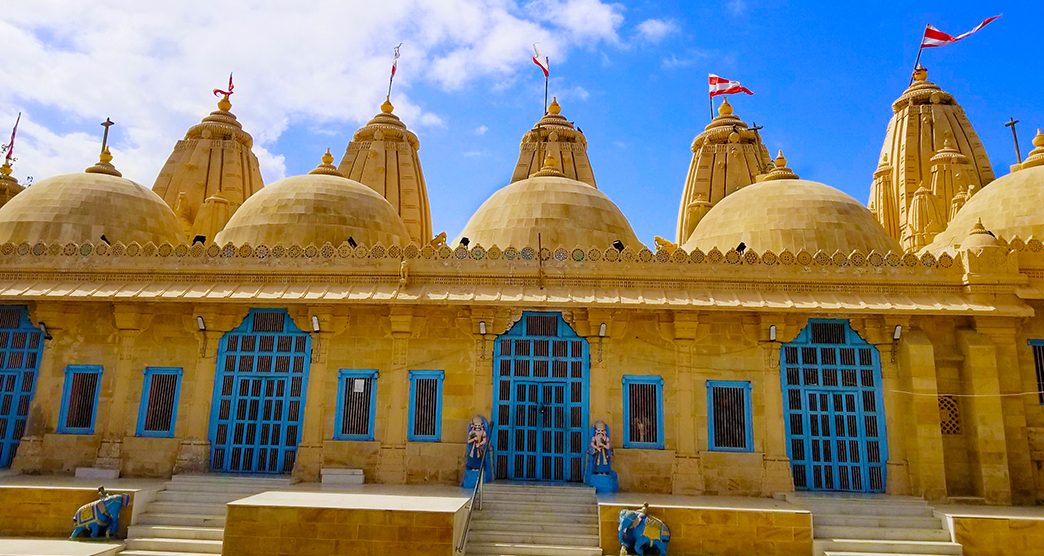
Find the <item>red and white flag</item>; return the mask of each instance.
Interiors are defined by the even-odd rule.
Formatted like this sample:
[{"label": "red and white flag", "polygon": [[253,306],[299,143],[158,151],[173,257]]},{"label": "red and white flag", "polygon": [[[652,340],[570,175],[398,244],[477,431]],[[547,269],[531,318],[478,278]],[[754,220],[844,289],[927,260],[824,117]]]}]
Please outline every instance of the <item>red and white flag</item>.
[{"label": "red and white flag", "polygon": [[400,44],[394,48],[393,61],[391,68],[391,75],[392,79],[395,75],[397,70],[397,61],[400,57],[400,48],[402,45],[402,43],[398,43]]},{"label": "red and white flag", "polygon": [[230,72],[229,80],[227,90],[216,89],[218,88],[213,89],[213,94],[216,96],[222,95],[229,96],[233,93],[234,88],[233,79],[233,74]]},{"label": "red and white flag", "polygon": [[921,48],[928,48],[944,46],[961,40],[975,33],[987,25],[1001,16],[999,15],[988,18],[971,30],[957,36],[952,36],[939,30],[930,24],[926,26],[922,39]]},{"label": "red and white flag", "polygon": [[740,82],[726,79],[713,74],[709,74],[709,96],[712,97],[723,95],[741,93],[745,93],[749,95],[754,95],[752,91],[742,86]]},{"label": "red and white flag", "polygon": [[5,162],[9,165],[13,157],[14,151],[15,142],[17,130],[20,120],[21,113],[19,112],[17,117],[16,122],[12,131],[10,142],[6,146],[6,153]]},{"label": "red and white flag", "polygon": [[536,43],[533,44],[534,55],[532,60],[542,71],[546,79],[549,77],[549,57],[541,57],[541,56],[537,48]]}]

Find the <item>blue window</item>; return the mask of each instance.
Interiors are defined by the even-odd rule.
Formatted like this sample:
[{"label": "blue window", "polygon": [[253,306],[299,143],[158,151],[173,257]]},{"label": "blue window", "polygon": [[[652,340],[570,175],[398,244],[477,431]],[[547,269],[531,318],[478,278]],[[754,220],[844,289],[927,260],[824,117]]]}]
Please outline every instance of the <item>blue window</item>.
[{"label": "blue window", "polygon": [[1044,404],[1044,340],[1035,340],[1028,341],[1032,349],[1038,388],[1038,396],[1040,404]]},{"label": "blue window", "polygon": [[441,437],[441,425],[442,391],[444,376],[444,371],[418,370],[409,372],[410,386],[409,414],[408,419],[408,441],[419,441],[438,442]]},{"label": "blue window", "polygon": [[68,365],[66,371],[59,420],[58,432],[65,434],[93,434],[97,410],[98,397],[103,367],[95,365]]},{"label": "blue window", "polygon": [[623,375],[624,432],[624,448],[641,448],[664,449],[663,430],[663,378],[656,376]]},{"label": "blue window", "polygon": [[147,367],[144,372],[144,380],[137,424],[137,436],[154,437],[173,437],[176,418],[182,372],[182,368],[169,368]]},{"label": "blue window", "polygon": [[709,450],[716,451],[753,452],[752,426],[751,383],[747,381],[725,381],[707,380],[709,436]]},{"label": "blue window", "polygon": [[341,369],[338,375],[338,395],[336,409],[334,440],[373,440],[378,372],[374,370],[357,370]]}]

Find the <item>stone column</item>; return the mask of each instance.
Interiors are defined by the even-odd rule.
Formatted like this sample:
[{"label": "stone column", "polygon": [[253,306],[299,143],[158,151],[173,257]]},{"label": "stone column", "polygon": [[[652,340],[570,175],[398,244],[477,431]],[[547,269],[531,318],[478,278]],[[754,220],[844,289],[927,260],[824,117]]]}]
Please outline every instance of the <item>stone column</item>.
[{"label": "stone column", "polygon": [[[752,402],[754,418],[755,451],[757,449],[759,431],[764,453],[765,476],[762,491],[763,495],[770,496],[780,492],[790,492],[794,490],[792,470],[787,452],[781,377],[781,354],[782,344],[779,340],[785,334],[783,320],[774,315],[761,315],[759,341],[764,362],[761,393],[756,388],[752,393]],[[776,325],[777,341],[769,340],[771,332],[769,328]],[[763,409],[763,413],[759,416],[759,407]],[[790,336],[797,335],[796,329]]]},{"label": "stone column", "polygon": [[134,434],[137,415],[131,410],[139,407],[144,370],[135,367],[135,351],[136,341],[142,330],[148,326],[152,316],[140,306],[117,304],[113,310],[117,332],[116,345],[116,366],[103,374],[98,404],[98,432],[102,434],[102,440],[96,456],[95,467],[119,471],[121,467],[121,458],[123,438]]},{"label": "stone column", "polygon": [[1008,465],[1008,457],[1002,404],[996,348],[987,338],[975,331],[966,329],[957,331],[958,346],[965,359],[959,370],[963,393],[973,396],[964,399],[966,412],[963,424],[967,426],[967,432],[972,453],[971,462],[973,476],[977,475],[977,491],[988,503],[1006,505],[1011,504],[1012,496]]},{"label": "stone column", "polygon": [[389,392],[389,404],[386,411],[386,423],[380,449],[380,461],[377,474],[379,482],[391,484],[403,484],[406,480],[406,463],[405,452],[408,403],[408,357],[409,339],[412,333],[413,307],[392,306],[390,317],[392,344],[392,358],[390,367],[381,373],[378,384]]},{"label": "stone column", "polygon": [[902,397],[898,402],[906,416],[901,423],[894,420],[889,425],[904,427],[902,433],[906,440],[912,493],[935,501],[944,500],[947,494],[945,461],[938,400],[938,384],[935,362],[934,348],[928,336],[922,330],[910,329],[904,333],[897,347],[897,359],[899,366],[902,389],[910,394],[896,394]]},{"label": "stone column", "polygon": [[676,379],[675,384],[675,407],[677,411],[671,412],[673,424],[676,434],[676,454],[673,472],[672,493],[680,495],[698,495],[703,493],[705,485],[699,455],[700,446],[695,417],[696,406],[693,351],[699,323],[699,314],[694,312],[675,312],[673,316],[673,331],[675,350]]},{"label": "stone column", "polygon": [[[305,330],[310,331],[312,341],[309,368],[305,393],[301,441],[298,447],[293,473],[294,477],[306,482],[315,482],[319,480],[323,464],[322,457],[323,441],[332,437],[332,431],[326,431],[324,419],[326,404],[336,402],[337,370],[330,368],[329,356],[331,347],[330,343],[332,338],[344,332],[348,324],[348,316],[335,316],[330,308],[322,307],[314,307],[309,312]],[[312,331],[311,315],[318,318],[320,331],[316,332]]]}]

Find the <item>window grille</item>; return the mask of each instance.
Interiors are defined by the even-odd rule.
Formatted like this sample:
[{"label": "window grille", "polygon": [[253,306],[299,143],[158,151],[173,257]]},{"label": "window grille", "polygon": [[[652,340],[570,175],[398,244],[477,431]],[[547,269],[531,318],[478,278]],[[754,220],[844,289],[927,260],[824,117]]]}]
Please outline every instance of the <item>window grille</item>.
[{"label": "window grille", "polygon": [[19,328],[20,323],[23,310],[21,307],[14,307],[9,306],[0,308],[0,329],[15,329]]},{"label": "window grille", "polygon": [[1039,402],[1044,405],[1044,340],[1031,340],[1030,343],[1032,347],[1036,374],[1038,391]]},{"label": "window grille", "polygon": [[834,322],[812,322],[811,327],[812,343],[819,344],[843,344],[846,342],[845,333],[845,324]]},{"label": "window grille", "polygon": [[555,315],[529,315],[526,319],[526,333],[530,336],[558,336],[558,317]]},{"label": "window grille", "polygon": [[66,369],[65,383],[60,413],[58,433],[70,434],[93,434],[102,368],[98,366],[69,365]]},{"label": "window grille", "polygon": [[716,451],[753,451],[752,426],[751,383],[746,381],[707,381],[709,418],[710,429],[709,434],[710,442],[709,449]]},{"label": "window grille", "polygon": [[940,395],[938,399],[940,415],[940,423],[942,433],[948,435],[960,435],[962,432],[959,403],[957,397],[953,395]]},{"label": "window grille", "polygon": [[158,368],[150,367],[145,369],[144,378],[137,430],[137,436],[168,437],[173,437],[177,410],[182,369],[178,368]]},{"label": "window grille", "polygon": [[342,440],[374,440],[374,422],[375,414],[377,370],[341,370],[339,374],[339,386],[336,419],[335,439]]},{"label": "window grille", "polygon": [[253,325],[252,330],[255,332],[267,332],[282,333],[284,329],[285,313],[281,311],[255,311],[253,317]]},{"label": "window grille", "polygon": [[651,448],[660,449],[664,448],[663,437],[663,406],[662,393],[663,379],[658,376],[645,376],[625,375],[623,380],[624,390],[624,448]]},{"label": "window grille", "polygon": [[441,421],[442,387],[444,376],[444,371],[410,371],[410,404],[409,408],[408,439],[412,441],[439,441],[441,434]]}]

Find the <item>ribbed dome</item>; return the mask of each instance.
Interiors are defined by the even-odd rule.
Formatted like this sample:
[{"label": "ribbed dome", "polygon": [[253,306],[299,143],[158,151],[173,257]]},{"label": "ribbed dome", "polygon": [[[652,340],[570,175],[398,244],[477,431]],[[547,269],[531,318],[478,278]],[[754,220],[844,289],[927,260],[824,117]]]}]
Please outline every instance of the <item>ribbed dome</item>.
[{"label": "ribbed dome", "polygon": [[549,248],[564,247],[609,248],[617,239],[630,248],[640,248],[640,242],[619,208],[603,193],[590,185],[561,175],[542,175],[543,171],[529,178],[514,182],[496,192],[480,206],[462,231],[461,237],[468,237],[472,245],[508,247],[537,247],[539,232],[542,245]]},{"label": "ribbed dome", "polygon": [[936,236],[931,244],[926,247],[926,251],[939,252],[962,243],[972,227],[981,219],[982,225],[997,236],[1006,240],[1016,237],[1026,240],[1032,237],[1044,240],[1044,165],[1020,170],[999,178],[972,196],[956,215],[943,232]]},{"label": "ribbed dome", "polygon": [[847,254],[857,249],[865,253],[875,249],[880,252],[899,251],[899,246],[885,231],[865,206],[843,192],[821,183],[793,178],[766,181],[745,187],[724,198],[702,218],[684,245],[685,250],[701,249],[706,252],[716,247],[722,252],[736,248],[741,242],[759,254],[769,250],[777,254],[786,249],[795,254],[802,250],[814,253],[820,250],[831,254],[837,251]]},{"label": "ribbed dome", "polygon": [[387,246],[409,243],[409,236],[401,219],[389,202],[369,187],[343,177],[330,165],[327,171],[286,178],[266,186],[246,200],[216,237],[216,243],[223,245],[227,243],[259,245],[322,245],[325,241],[338,246],[350,237],[360,244],[371,246],[377,243]]},{"label": "ribbed dome", "polygon": [[0,209],[0,243],[41,242],[100,242],[103,235],[109,242],[138,243],[143,245],[149,242],[178,244],[185,242],[174,214],[157,194],[142,185],[110,173],[95,172],[60,175],[40,181],[16,195]]}]

